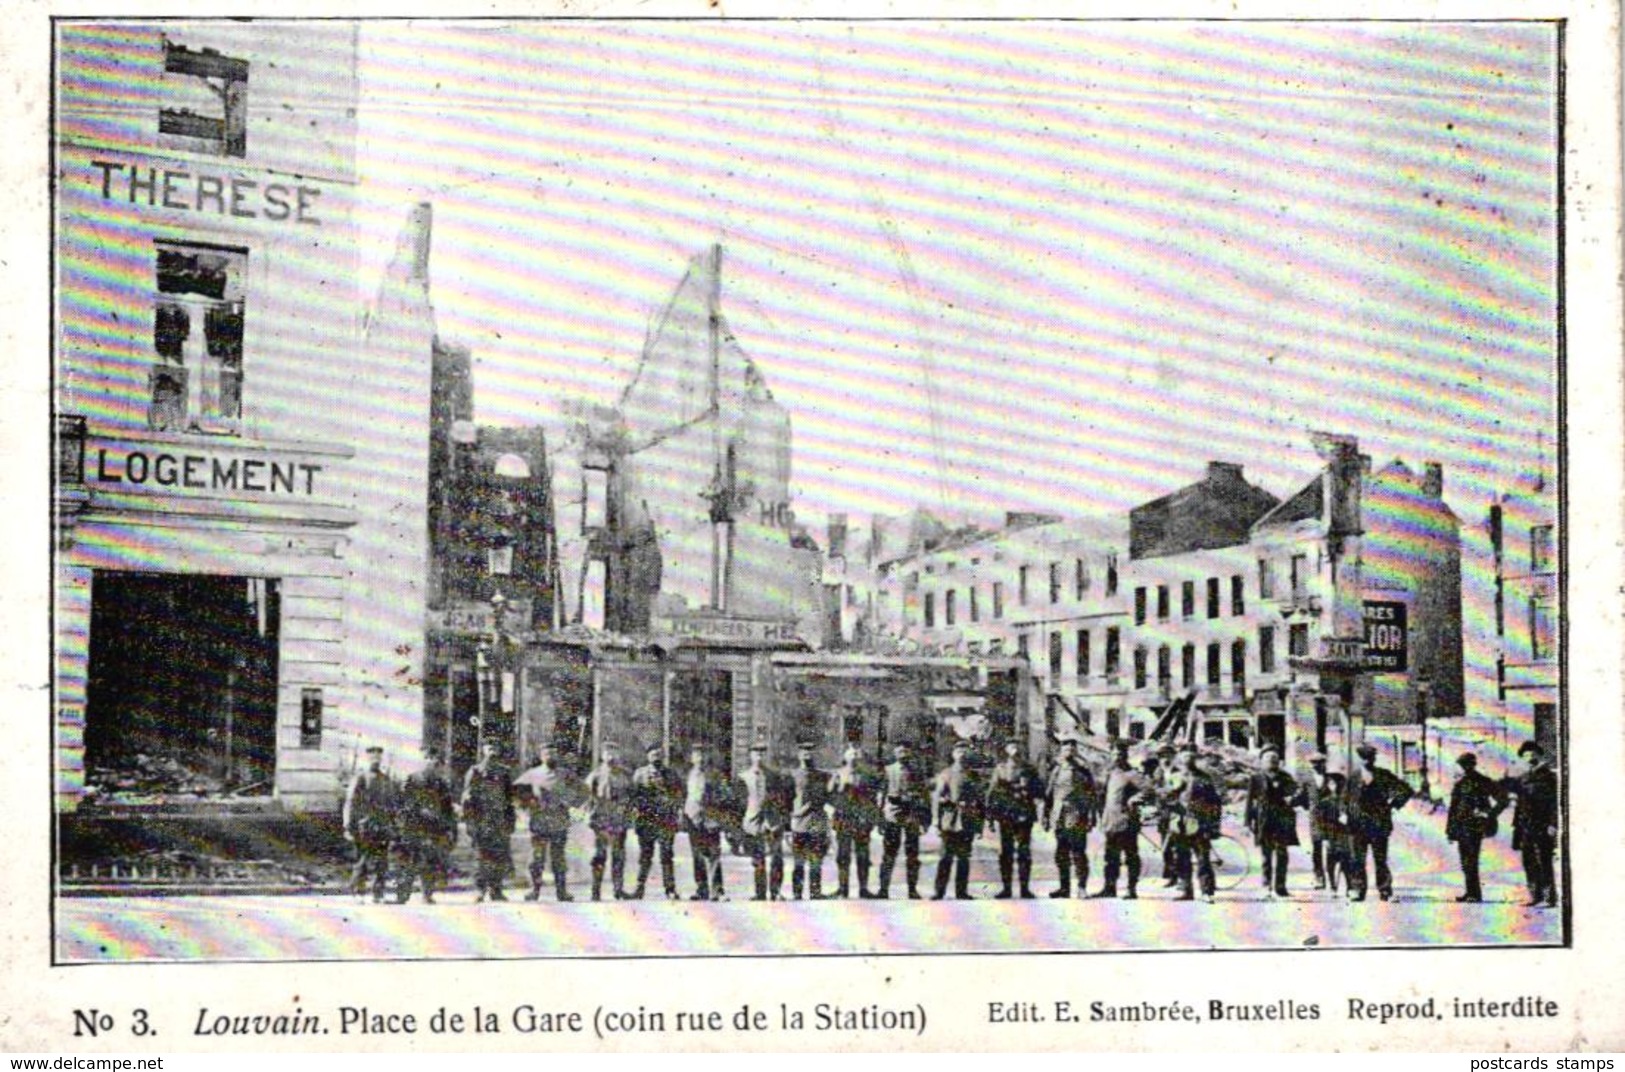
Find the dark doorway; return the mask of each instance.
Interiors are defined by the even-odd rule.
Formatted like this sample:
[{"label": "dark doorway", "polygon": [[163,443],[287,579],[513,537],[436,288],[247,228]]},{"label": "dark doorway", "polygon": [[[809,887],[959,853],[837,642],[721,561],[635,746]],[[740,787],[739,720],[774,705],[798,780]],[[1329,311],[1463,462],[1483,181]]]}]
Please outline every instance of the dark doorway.
[{"label": "dark doorway", "polygon": [[691,749],[699,744],[710,752],[714,769],[731,773],[733,765],[733,692],[731,672],[723,670],[678,670],[672,676],[670,699],[671,754],[686,763]]},{"label": "dark doorway", "polygon": [[[1273,746],[1283,757],[1286,752],[1285,716],[1275,714],[1264,714],[1257,716],[1257,726],[1258,742],[1260,747]],[[1244,728],[1246,722],[1237,723]]]},{"label": "dark doorway", "polygon": [[276,765],[280,584],[276,579],[97,571],[93,578],[85,739],[86,783],[105,794],[193,798],[226,795],[271,795]]}]

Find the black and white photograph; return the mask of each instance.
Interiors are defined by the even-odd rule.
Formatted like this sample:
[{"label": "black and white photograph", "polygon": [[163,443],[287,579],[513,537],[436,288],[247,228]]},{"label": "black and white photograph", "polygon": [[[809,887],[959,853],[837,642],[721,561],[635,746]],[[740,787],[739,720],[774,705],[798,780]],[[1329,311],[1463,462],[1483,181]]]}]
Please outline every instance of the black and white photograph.
[{"label": "black and white photograph", "polygon": [[1562,298],[1564,45],[1560,21],[594,20],[62,19],[53,22],[52,959],[71,964],[1564,946],[1571,940],[1569,757],[1565,664],[1566,355]]}]

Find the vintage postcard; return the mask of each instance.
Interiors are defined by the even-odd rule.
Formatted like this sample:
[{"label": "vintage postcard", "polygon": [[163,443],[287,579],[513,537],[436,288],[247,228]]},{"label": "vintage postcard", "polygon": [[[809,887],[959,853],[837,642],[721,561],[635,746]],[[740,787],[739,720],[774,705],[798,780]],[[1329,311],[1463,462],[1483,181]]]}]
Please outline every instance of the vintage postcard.
[{"label": "vintage postcard", "polygon": [[5,739],[14,830],[3,1042],[12,1051],[711,1049],[1442,1049],[1546,1052],[1625,1049],[1615,890],[1621,875],[1619,138],[1616,8],[1590,3],[1473,9],[1066,11],[510,11],[498,19],[405,12],[338,18],[253,10],[190,18],[26,12],[3,47],[24,88],[12,180],[25,213],[8,227],[7,448],[32,468],[8,481],[19,581],[5,619],[20,700]]}]

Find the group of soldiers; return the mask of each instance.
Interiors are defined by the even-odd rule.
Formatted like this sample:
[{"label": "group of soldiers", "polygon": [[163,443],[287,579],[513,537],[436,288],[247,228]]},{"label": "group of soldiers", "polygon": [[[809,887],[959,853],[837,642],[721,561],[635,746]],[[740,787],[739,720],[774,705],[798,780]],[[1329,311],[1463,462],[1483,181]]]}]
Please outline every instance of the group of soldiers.
[{"label": "group of soldiers", "polygon": [[[813,745],[804,742],[788,771],[767,765],[765,744],[752,747],[749,764],[734,777],[715,769],[707,748],[693,747],[686,772],[671,767],[660,744],[648,747],[643,765],[630,769],[615,742],[605,742],[591,772],[577,777],[545,743],[534,766],[515,777],[488,743],[456,793],[441,756],[431,753],[427,766],[397,786],[381,769],[378,748],[352,784],[344,809],[345,832],[358,848],[352,887],[383,901],[392,872],[400,903],[421,883],[426,902],[444,885],[460,816],[475,852],[478,899],[500,901],[514,867],[511,844],[519,809],[527,812],[532,849],[527,900],[541,900],[547,876],[558,901],[570,901],[566,846],[571,825],[583,821],[592,833],[591,898],[603,899],[606,871],[612,898],[642,900],[657,862],[665,898],[678,899],[675,840],[686,833],[692,863],[693,901],[725,899],[723,841],[751,859],[754,901],[781,900],[788,854],[791,897],[823,899],[825,863],[833,840],[837,898],[889,899],[900,857],[907,898],[920,899],[920,837],[935,828],[943,845],[931,896],[968,899],[972,846],[988,827],[998,835],[999,899],[1033,898],[1032,833],[1038,824],[1054,832],[1057,884],[1048,897],[1138,897],[1141,830],[1150,824],[1161,837],[1163,879],[1180,900],[1215,899],[1213,844],[1220,834],[1228,786],[1191,744],[1161,749],[1133,766],[1128,741],[1113,741],[1110,764],[1098,773],[1080,754],[1077,738],[1065,738],[1045,774],[1026,761],[1020,741],[1009,741],[990,770],[971,763],[969,742],[955,741],[949,763],[932,776],[919,769],[907,744],[894,745],[890,763],[877,770],[850,744],[834,772],[815,767]],[[1375,750],[1362,745],[1354,775],[1327,771],[1325,756],[1310,757],[1311,776],[1302,783],[1281,769],[1280,753],[1267,748],[1247,788],[1245,820],[1262,858],[1262,878],[1270,896],[1288,897],[1289,849],[1299,845],[1297,811],[1308,810],[1315,885],[1335,892],[1342,881],[1352,901],[1366,898],[1368,856],[1383,900],[1393,895],[1388,849],[1394,813],[1412,798],[1411,788],[1377,763]],[[1511,795],[1519,801],[1513,829],[1530,877],[1531,903],[1556,904],[1551,862],[1556,833],[1556,776],[1532,741],[1521,754],[1534,757],[1528,774],[1496,784],[1481,776],[1458,779],[1446,834],[1461,847],[1468,900],[1478,900],[1477,848]],[[1104,884],[1089,893],[1089,837],[1098,826],[1104,840]],[[628,835],[639,843],[635,881],[627,883]],[[871,884],[873,835],[882,842],[877,881]]]}]

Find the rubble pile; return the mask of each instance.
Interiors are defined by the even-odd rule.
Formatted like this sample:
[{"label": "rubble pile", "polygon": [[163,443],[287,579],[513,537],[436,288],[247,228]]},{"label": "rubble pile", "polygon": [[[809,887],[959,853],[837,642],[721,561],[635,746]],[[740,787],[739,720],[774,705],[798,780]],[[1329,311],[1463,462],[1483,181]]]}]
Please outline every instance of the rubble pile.
[{"label": "rubble pile", "polygon": [[172,756],[136,753],[119,759],[115,765],[93,766],[87,771],[87,794],[91,797],[115,797],[124,802],[162,803],[189,799],[269,794],[271,787],[268,782],[257,782],[235,787],[219,776],[199,770]]}]

